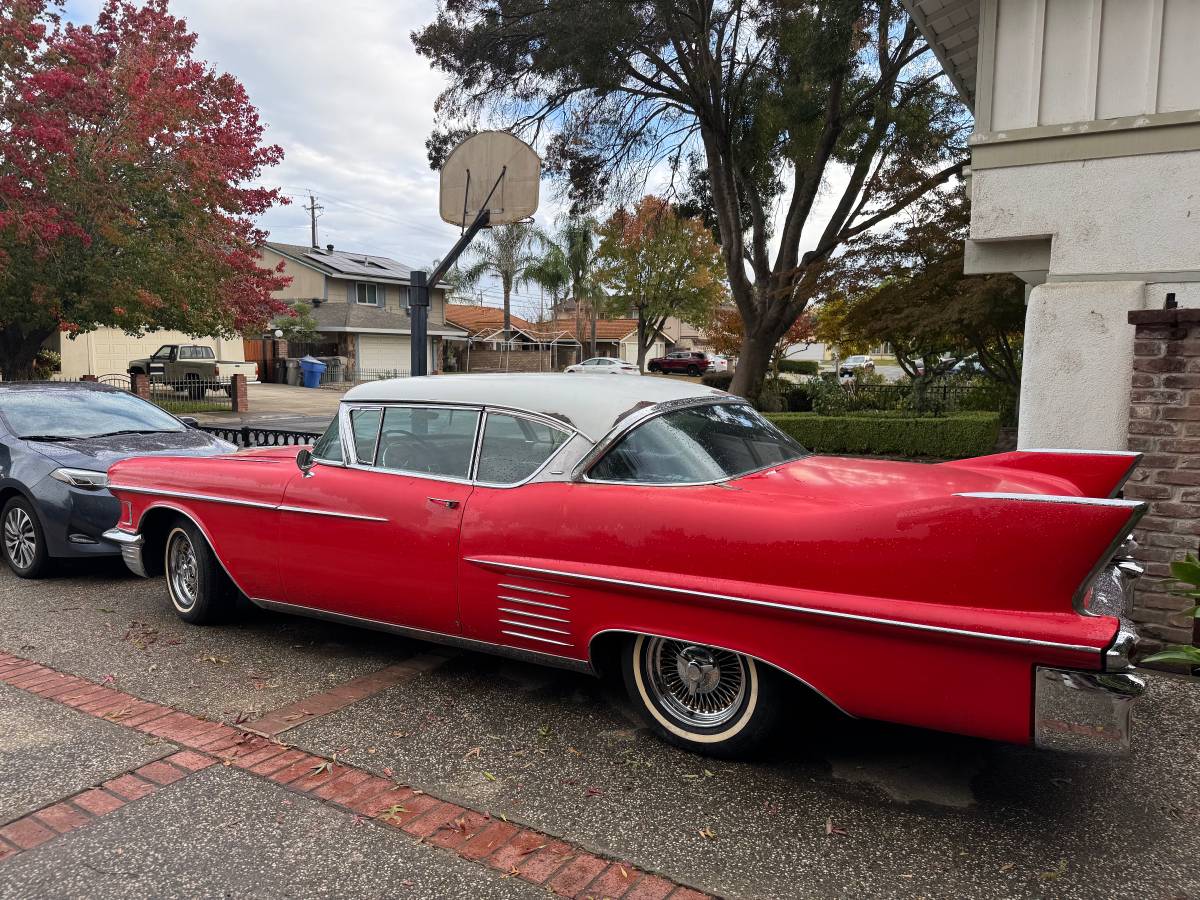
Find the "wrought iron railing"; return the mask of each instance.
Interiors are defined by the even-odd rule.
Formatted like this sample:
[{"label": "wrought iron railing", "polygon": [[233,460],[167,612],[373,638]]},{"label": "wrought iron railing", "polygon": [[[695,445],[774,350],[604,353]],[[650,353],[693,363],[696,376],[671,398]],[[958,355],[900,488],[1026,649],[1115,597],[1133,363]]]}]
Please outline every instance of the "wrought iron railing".
[{"label": "wrought iron railing", "polygon": [[217,426],[206,425],[200,426],[201,430],[241,447],[296,446],[310,444],[320,437],[320,433],[300,430],[265,428],[258,428],[250,426]]}]

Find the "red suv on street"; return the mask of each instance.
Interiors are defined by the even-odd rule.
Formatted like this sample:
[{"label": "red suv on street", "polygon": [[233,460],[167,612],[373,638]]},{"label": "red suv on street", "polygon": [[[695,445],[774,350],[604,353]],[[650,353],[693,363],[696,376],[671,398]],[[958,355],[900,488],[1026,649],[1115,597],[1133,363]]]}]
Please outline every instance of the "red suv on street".
[{"label": "red suv on street", "polygon": [[709,370],[711,363],[704,352],[696,351],[675,351],[663,357],[655,358],[649,361],[648,368],[651,373],[682,374],[693,376],[698,376]]}]

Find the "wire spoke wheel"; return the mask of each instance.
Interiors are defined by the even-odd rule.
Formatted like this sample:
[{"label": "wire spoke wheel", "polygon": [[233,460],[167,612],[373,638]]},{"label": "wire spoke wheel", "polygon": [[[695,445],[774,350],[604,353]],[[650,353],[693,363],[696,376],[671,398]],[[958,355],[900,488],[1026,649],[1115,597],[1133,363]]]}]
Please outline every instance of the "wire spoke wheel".
[{"label": "wire spoke wheel", "polygon": [[189,537],[181,530],[177,530],[171,536],[167,556],[168,576],[174,600],[181,609],[189,609],[195,605],[199,595],[199,568],[194,547]]},{"label": "wire spoke wheel", "polygon": [[37,536],[33,521],[25,510],[19,506],[12,506],[4,520],[3,535],[5,550],[9,559],[13,565],[22,570],[28,569],[33,564],[37,551]]},{"label": "wire spoke wheel", "polygon": [[682,723],[694,729],[709,729],[722,726],[739,714],[745,700],[749,679],[745,658],[739,654],[717,648],[662,638],[648,640],[642,661],[647,687],[661,707]]}]

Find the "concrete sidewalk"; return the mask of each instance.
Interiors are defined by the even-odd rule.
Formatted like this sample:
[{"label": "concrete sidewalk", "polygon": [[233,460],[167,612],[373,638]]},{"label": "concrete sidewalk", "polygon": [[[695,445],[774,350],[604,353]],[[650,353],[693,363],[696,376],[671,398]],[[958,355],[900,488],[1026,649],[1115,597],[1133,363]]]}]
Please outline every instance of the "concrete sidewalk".
[{"label": "concrete sidewalk", "polygon": [[317,432],[323,431],[335,414],[343,395],[342,391],[327,389],[310,389],[296,386],[264,383],[248,385],[250,413],[221,412],[200,414],[196,416],[203,424],[227,427],[239,427],[245,425]]}]

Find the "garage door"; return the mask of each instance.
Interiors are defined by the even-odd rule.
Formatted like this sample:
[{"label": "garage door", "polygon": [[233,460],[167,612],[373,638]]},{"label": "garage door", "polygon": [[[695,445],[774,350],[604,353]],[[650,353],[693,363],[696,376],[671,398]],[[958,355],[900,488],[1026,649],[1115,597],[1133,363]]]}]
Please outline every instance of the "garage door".
[{"label": "garage door", "polygon": [[357,364],[360,371],[360,377],[389,373],[400,375],[409,374],[411,359],[410,338],[406,336],[391,335],[361,334],[358,338],[358,355]]}]

